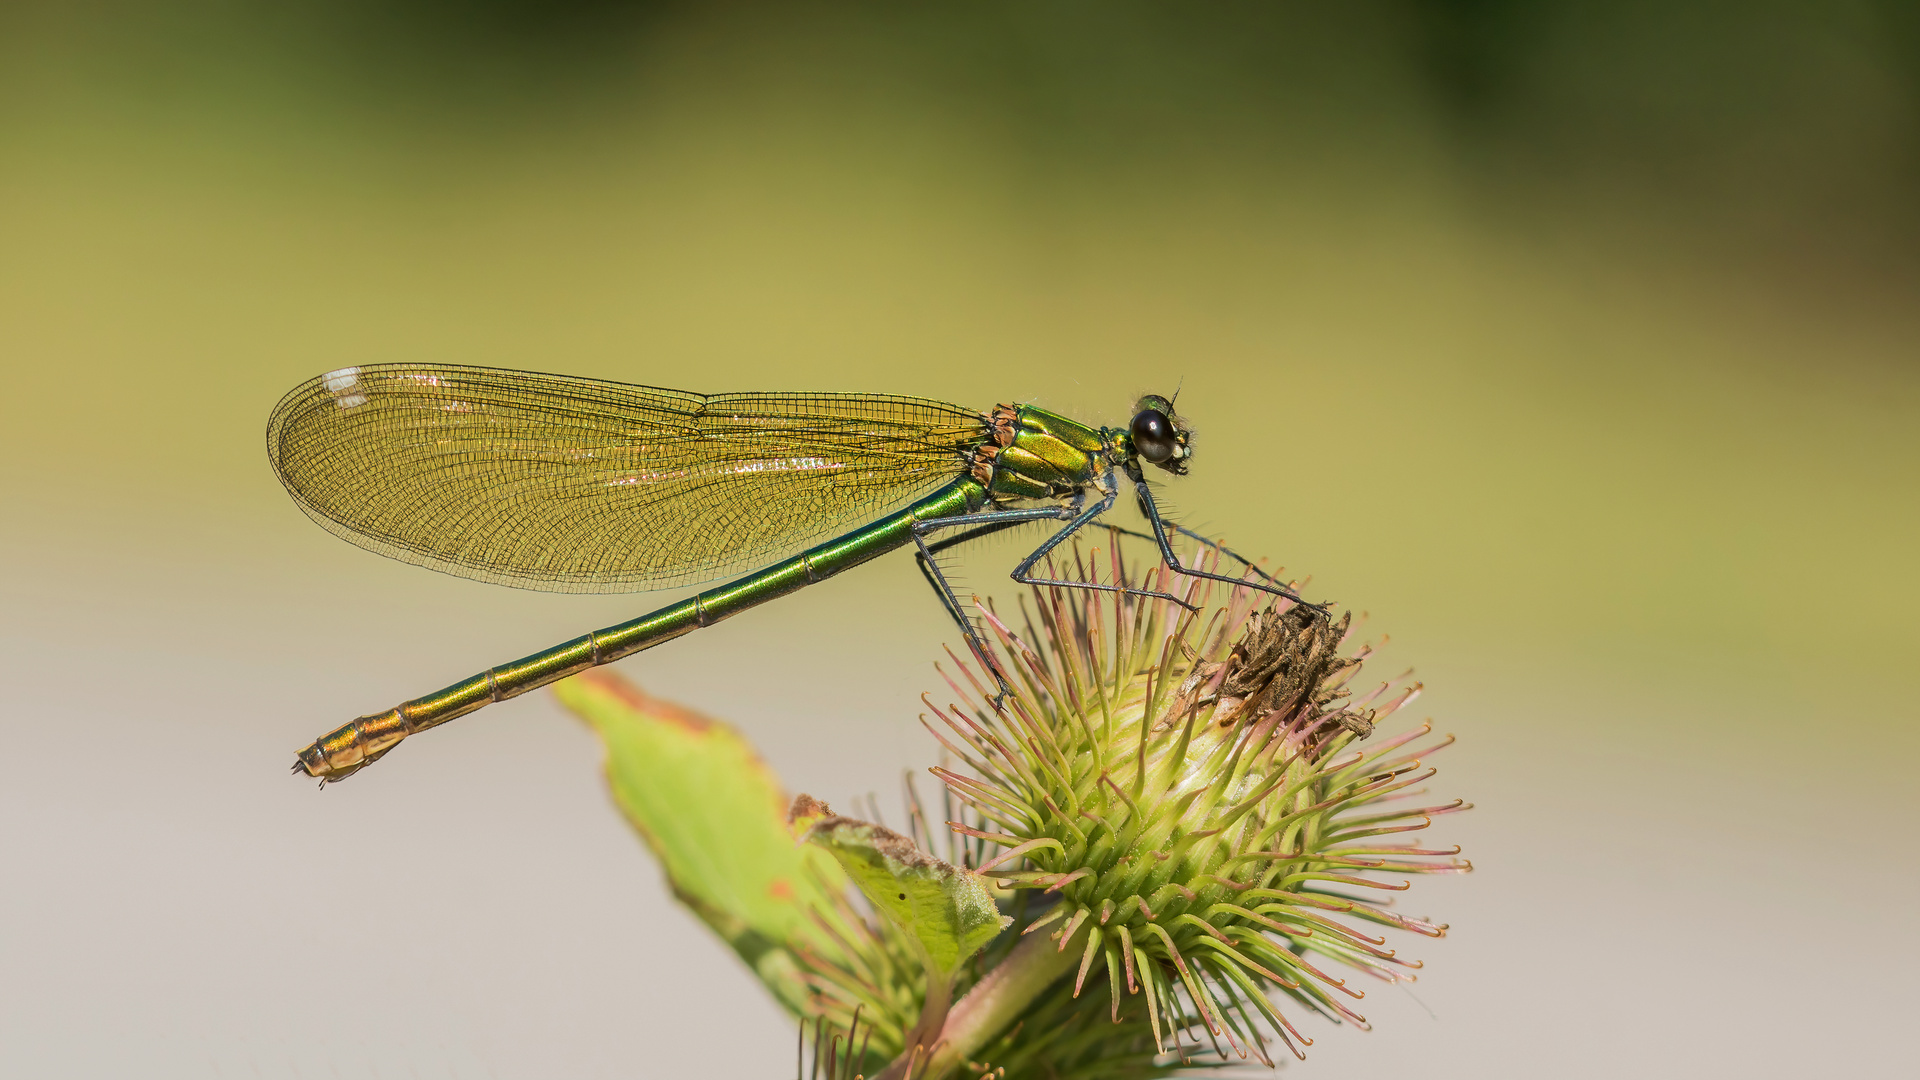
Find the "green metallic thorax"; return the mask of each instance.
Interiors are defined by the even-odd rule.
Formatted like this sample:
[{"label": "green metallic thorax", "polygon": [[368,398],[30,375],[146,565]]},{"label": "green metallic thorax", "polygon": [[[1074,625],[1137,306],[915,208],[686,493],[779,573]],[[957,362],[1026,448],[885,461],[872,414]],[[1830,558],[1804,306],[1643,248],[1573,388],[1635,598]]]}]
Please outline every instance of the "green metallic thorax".
[{"label": "green metallic thorax", "polygon": [[990,475],[981,478],[982,468],[975,471],[994,497],[1038,499],[1066,496],[1092,482],[1116,454],[1118,432],[1092,428],[1050,411],[1032,406],[1003,406],[991,416],[993,439],[982,451],[982,464],[990,464]]}]

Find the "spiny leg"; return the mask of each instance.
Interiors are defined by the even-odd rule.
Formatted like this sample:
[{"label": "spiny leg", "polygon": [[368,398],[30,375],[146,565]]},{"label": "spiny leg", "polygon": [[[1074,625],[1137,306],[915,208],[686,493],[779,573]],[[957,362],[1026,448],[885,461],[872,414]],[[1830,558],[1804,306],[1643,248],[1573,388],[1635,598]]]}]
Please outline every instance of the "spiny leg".
[{"label": "spiny leg", "polygon": [[[916,522],[911,533],[917,548],[916,559],[924,576],[939,596],[943,606],[961,631],[969,649],[992,676],[1001,691],[994,703],[997,707],[1013,691],[978,629],[966,615],[958,597],[933,557],[938,551],[1025,523],[1073,517],[1074,511],[1065,505],[984,512]],[[940,528],[968,528],[962,535],[931,545],[926,540],[927,535]]]},{"label": "spiny leg", "polygon": [[1117,488],[1111,487],[1101,500],[1083,511],[1068,524],[1027,556],[1011,573],[1012,580],[1022,584],[1080,589],[1123,594],[1171,601],[1190,611],[1198,610],[1196,606],[1169,593],[1116,584],[1034,577],[1031,572],[1034,566],[1060,544],[1110,509],[1117,496]]},{"label": "spiny leg", "polygon": [[1141,478],[1134,481],[1141,508],[1153,527],[1153,538],[1159,549],[1164,563],[1170,570],[1182,575],[1223,582],[1231,585],[1248,587],[1284,597],[1327,616],[1327,603],[1308,603],[1296,593],[1263,573],[1264,583],[1250,582],[1245,579],[1185,567],[1174,553],[1167,535],[1168,527],[1161,517],[1145,480]]},{"label": "spiny leg", "polygon": [[[1244,556],[1220,543],[1186,527],[1166,521],[1166,529],[1177,532],[1213,550],[1234,560],[1269,583],[1276,583],[1278,579]],[[1154,535],[1118,526],[1108,525],[1109,529],[1118,534],[1157,543],[1157,539]]]},{"label": "spiny leg", "polygon": [[971,621],[957,604],[957,596],[933,558],[946,550],[1029,522],[1025,520],[1009,520],[979,526],[956,536],[930,544],[922,542],[916,533],[916,563],[928,585],[936,594],[947,613],[965,633],[971,628]]},{"label": "spiny leg", "polygon": [[[1065,540],[1110,509],[1117,495],[1117,488],[1111,485],[1100,501],[1081,509],[1062,506],[993,511],[917,522],[913,529],[919,566],[964,635],[968,646],[994,676],[1001,692],[1000,701],[1013,691],[975,624],[967,618],[957,596],[932,556],[940,550],[1017,525],[1036,521],[1070,519],[1067,524],[1022,561],[1011,574],[1015,582],[1121,593],[1168,600],[1193,610],[1192,605],[1168,593],[1125,586],[1066,580],[1057,581],[1032,577],[1029,572],[1036,562]],[[931,546],[924,537],[938,529],[968,527],[967,533]]]}]

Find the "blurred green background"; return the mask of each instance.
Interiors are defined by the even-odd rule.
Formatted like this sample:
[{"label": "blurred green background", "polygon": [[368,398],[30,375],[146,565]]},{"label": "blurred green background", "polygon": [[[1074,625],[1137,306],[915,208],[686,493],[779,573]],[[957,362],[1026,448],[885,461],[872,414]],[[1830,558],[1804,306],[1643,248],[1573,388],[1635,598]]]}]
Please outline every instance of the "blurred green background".
[{"label": "blurred green background", "polygon": [[[266,412],[298,380],[343,365],[420,359],[521,367],[696,389],[847,389],[1041,405],[1116,424],[1140,391],[1179,392],[1199,432],[1194,473],[1163,488],[1186,521],[1276,559],[1392,637],[1379,675],[1418,666],[1428,715],[1463,738],[1438,783],[1481,806],[1448,826],[1482,870],[1418,888],[1408,905],[1454,923],[1413,992],[1375,992],[1376,1032],[1323,1031],[1300,1075],[1571,1076],[1884,1074],[1911,1006],[1915,711],[1910,690],[1920,569],[1920,16],[1905,2],[1412,0],[1351,4],[340,2],[97,2],[0,8],[0,715],[11,765],[0,795],[0,1072],[40,1076],[785,1076],[792,1033],[735,962],[674,907],[602,792],[591,737],[540,694],[464,720],[323,797],[283,774],[294,749],[341,721],[655,605],[657,597],[557,597],[491,588],[380,560],[316,530],[280,491],[261,452]],[[792,786],[832,799],[897,789],[897,770],[932,760],[913,718],[949,630],[903,555],[621,666],[648,689],[741,724]],[[994,589],[1017,552],[1011,541],[968,558],[968,585]]]}]

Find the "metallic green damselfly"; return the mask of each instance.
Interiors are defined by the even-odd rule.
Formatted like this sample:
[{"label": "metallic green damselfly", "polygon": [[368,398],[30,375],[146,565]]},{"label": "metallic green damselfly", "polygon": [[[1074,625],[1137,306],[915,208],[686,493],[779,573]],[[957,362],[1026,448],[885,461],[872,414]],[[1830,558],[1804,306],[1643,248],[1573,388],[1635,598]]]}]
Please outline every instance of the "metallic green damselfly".
[{"label": "metallic green damselfly", "polygon": [[1025,522],[1065,522],[1011,574],[1015,582],[1164,595],[1118,583],[1057,581],[1032,574],[1047,553],[1112,508],[1122,489],[1135,493],[1166,567],[1177,573],[1245,585],[1297,600],[1293,592],[1264,573],[1232,578],[1182,564],[1172,549],[1169,531],[1204,539],[1161,518],[1141,464],[1184,475],[1191,459],[1190,431],[1166,397],[1144,396],[1127,428],[1091,427],[1032,405],[1000,405],[985,414],[933,400],[870,394],[762,393],[707,395],[574,377],[453,365],[386,364],[336,370],[299,385],[274,408],[266,434],[271,463],[295,502],[325,529],[374,552],[481,581],[552,591],[623,592],[695,584],[787,556],[746,575],[628,622],[602,629],[340,727],[301,751],[294,771],[335,782],[380,758],[407,736],[586,669],[640,652],[910,544],[947,611],[979,655],[988,655],[934,556],[944,548]]}]

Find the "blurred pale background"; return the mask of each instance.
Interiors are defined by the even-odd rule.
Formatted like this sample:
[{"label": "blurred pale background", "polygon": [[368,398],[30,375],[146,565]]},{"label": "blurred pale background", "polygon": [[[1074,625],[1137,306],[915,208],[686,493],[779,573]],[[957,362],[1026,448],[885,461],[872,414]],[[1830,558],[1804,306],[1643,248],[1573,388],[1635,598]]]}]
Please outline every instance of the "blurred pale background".
[{"label": "blurred pale background", "polygon": [[[1429,687],[1423,712],[1461,736],[1438,782],[1480,808],[1446,825],[1481,870],[1420,885],[1411,905],[1454,924],[1413,993],[1374,993],[1375,1033],[1321,1030],[1301,1077],[1891,1075],[1915,1006],[1914,671],[1920,547],[1920,23],[1906,4],[1858,2],[1263,5],[877,4],[123,3],[7,5],[0,34],[0,731],[0,1074],[43,1077],[784,1077],[792,1032],[735,961],[675,906],[603,794],[592,740],[543,694],[487,710],[323,794],[285,774],[295,748],[344,720],[653,606],[661,597],[561,598],[482,586],[378,559],[315,529],[279,490],[261,451],[266,412],[297,380],[342,365],[426,359],[515,366],[698,389],[815,388],[1038,402],[1094,422],[1120,422],[1137,393],[1178,388],[1201,437],[1193,476],[1165,486],[1186,520],[1279,560],[1392,636],[1380,675],[1414,664]],[[620,666],[644,686],[744,726],[794,790],[892,800],[900,769],[931,760],[913,717],[947,627],[904,554]],[[987,589],[1016,554],[1008,543],[972,555],[966,580]]]}]

